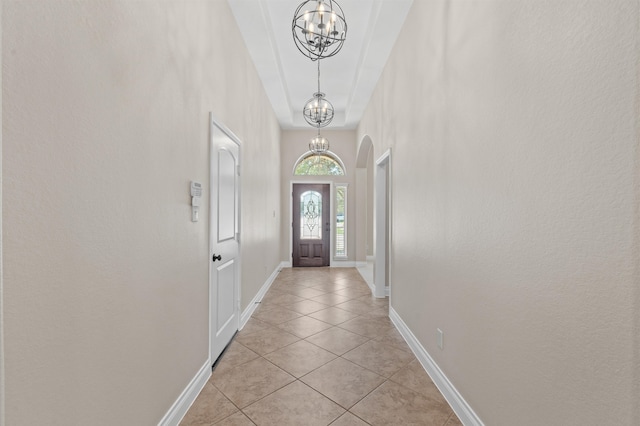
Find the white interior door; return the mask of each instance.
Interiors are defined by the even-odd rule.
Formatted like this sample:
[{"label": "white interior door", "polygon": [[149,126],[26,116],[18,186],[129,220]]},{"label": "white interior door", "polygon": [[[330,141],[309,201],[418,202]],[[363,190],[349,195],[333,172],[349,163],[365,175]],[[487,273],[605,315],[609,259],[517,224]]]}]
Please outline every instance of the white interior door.
[{"label": "white interior door", "polygon": [[210,273],[210,347],[211,361],[213,364],[238,330],[239,322],[239,217],[239,167],[240,163],[239,150],[239,141],[231,132],[211,117],[211,140],[210,171]]}]

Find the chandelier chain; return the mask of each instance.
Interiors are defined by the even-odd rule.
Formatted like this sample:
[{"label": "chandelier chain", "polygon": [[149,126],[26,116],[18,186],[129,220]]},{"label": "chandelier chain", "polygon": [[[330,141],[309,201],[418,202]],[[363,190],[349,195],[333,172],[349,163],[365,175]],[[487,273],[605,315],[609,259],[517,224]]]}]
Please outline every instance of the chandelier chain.
[{"label": "chandelier chain", "polygon": [[320,61],[317,61],[317,71],[318,69],[317,76],[317,84],[318,88],[317,92],[320,93],[321,93],[320,88]]}]

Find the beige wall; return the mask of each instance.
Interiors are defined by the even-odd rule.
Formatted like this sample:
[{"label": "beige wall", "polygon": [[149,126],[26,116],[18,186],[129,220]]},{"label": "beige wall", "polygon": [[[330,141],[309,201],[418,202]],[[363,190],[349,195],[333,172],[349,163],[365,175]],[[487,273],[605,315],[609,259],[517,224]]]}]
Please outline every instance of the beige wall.
[{"label": "beige wall", "polygon": [[[358,130],[358,140],[369,134],[378,154],[392,148],[392,304],[408,326],[486,425],[639,424],[639,268],[638,78],[640,5],[638,1],[443,1],[415,2]],[[436,327],[444,331],[444,351],[436,347]]]},{"label": "beige wall", "polygon": [[[242,256],[261,263],[245,262],[242,268],[242,304],[244,308],[280,261],[279,127],[225,1],[188,1],[3,2],[3,206],[6,393],[6,423],[12,425],[59,424],[156,425],[208,358],[208,221],[190,222],[189,181],[198,180],[209,188],[208,115],[210,111],[242,140],[243,175]],[[200,217],[208,218],[208,208],[203,207]]]},{"label": "beige wall", "polygon": [[369,149],[369,153],[367,159],[366,177],[367,175],[366,191],[366,256],[372,256],[375,254],[374,250],[375,246],[374,239],[374,220],[375,222],[374,213],[374,170],[376,166],[374,156],[375,154],[374,149]]},{"label": "beige wall", "polygon": [[[4,404],[5,398],[5,383],[4,354],[4,322],[3,283],[3,277],[2,234],[2,217],[0,214],[0,426],[5,426],[5,408]],[[2,135],[3,131],[0,131],[0,211],[2,211]],[[2,56],[2,8],[0,5],[0,59]],[[0,90],[0,129],[2,128],[2,96]],[[0,65],[0,87],[2,83],[2,68]]]},{"label": "beige wall", "polygon": [[281,140],[281,200],[282,220],[281,227],[282,233],[281,260],[290,262],[291,256],[291,182],[323,182],[348,183],[347,198],[347,260],[352,262],[356,261],[355,232],[356,228],[355,219],[356,192],[355,188],[356,176],[355,166],[356,162],[356,132],[352,130],[347,131],[327,130],[322,130],[321,134],[330,141],[330,150],[338,156],[344,164],[346,176],[293,176],[294,165],[301,156],[309,151],[308,146],[310,140],[317,134],[317,130],[311,129],[307,130],[290,130],[282,131]]}]

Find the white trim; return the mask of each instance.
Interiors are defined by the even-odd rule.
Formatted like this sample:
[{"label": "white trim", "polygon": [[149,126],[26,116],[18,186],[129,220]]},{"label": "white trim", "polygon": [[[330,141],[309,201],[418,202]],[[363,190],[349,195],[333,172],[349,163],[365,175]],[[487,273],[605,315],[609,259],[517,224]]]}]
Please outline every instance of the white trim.
[{"label": "white trim", "polygon": [[267,279],[260,289],[256,295],[242,313],[240,319],[239,330],[241,330],[246,324],[258,306],[260,302],[267,292],[275,280],[280,271],[287,265],[287,262],[281,262]]},{"label": "white trim", "polygon": [[375,262],[375,256],[366,256],[366,260],[365,264],[367,262],[371,262],[371,263]]},{"label": "white trim", "polygon": [[355,267],[358,268],[363,268],[367,266],[367,262],[359,261],[354,262],[356,263]]},{"label": "white trim", "polygon": [[183,418],[199,394],[206,384],[212,372],[210,359],[207,359],[205,363],[200,369],[180,395],[158,424],[160,426],[177,426]]},{"label": "white trim", "polygon": [[485,426],[482,421],[460,394],[412,332],[394,309],[390,306],[390,318],[417,358],[422,366],[440,391],[462,423],[468,426]]},{"label": "white trim", "polygon": [[391,148],[388,148],[376,161],[376,165],[379,166],[381,166],[389,162],[390,160],[391,152]]},{"label": "white trim", "polygon": [[356,262],[352,261],[344,260],[332,260],[330,266],[331,267],[337,268],[352,267],[356,267]]},{"label": "white trim", "polygon": [[391,253],[389,249],[391,242],[391,187],[390,183],[391,179],[391,149],[387,149],[379,158],[376,162],[374,196],[375,224],[375,250],[376,256],[374,268],[374,296],[378,298],[385,297],[385,287],[391,284],[385,281],[388,276],[391,281],[391,275],[390,271],[386,271],[387,266],[391,266]]}]

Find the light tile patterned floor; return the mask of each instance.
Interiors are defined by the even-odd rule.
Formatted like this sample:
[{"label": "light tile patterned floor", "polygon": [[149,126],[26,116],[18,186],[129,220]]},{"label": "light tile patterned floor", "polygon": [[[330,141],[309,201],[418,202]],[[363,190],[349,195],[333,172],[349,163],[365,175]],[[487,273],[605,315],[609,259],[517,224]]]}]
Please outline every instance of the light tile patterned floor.
[{"label": "light tile patterned floor", "polygon": [[282,270],[252,317],[228,347],[217,364],[210,379],[182,421],[181,425],[335,426],[366,425],[428,425],[449,426],[462,425],[388,318],[388,299],[375,299],[356,268],[289,268]]}]

